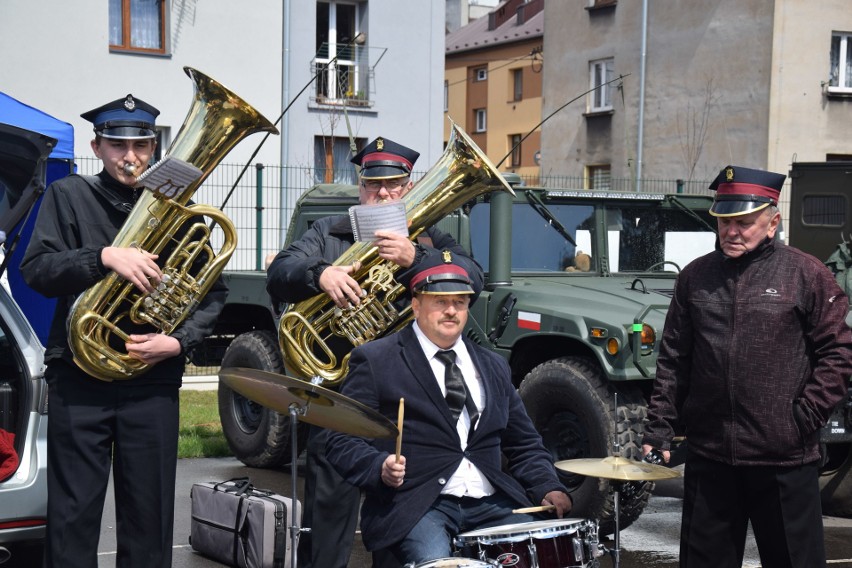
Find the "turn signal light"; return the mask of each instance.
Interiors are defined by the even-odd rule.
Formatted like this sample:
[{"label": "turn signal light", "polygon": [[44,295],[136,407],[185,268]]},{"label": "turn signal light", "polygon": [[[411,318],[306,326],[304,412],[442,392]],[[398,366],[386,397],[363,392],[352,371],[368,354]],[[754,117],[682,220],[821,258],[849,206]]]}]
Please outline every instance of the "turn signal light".
[{"label": "turn signal light", "polygon": [[619,343],[617,339],[613,337],[608,340],[606,344],[606,349],[608,353],[613,356],[619,352]]}]

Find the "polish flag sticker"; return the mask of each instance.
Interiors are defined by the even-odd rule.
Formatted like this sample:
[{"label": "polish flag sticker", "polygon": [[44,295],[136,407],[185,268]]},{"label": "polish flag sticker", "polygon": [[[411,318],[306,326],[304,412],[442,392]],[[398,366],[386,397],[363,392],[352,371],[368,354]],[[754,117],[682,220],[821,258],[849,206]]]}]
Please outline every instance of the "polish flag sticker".
[{"label": "polish flag sticker", "polygon": [[528,329],[537,331],[541,329],[541,314],[521,311],[518,311],[518,327],[524,329]]}]

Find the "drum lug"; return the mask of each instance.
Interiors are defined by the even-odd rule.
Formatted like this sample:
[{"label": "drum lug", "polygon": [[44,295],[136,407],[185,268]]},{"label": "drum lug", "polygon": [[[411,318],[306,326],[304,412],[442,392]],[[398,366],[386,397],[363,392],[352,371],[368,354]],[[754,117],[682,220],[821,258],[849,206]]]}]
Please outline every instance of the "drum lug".
[{"label": "drum lug", "polygon": [[535,541],[530,540],[528,547],[529,554],[531,562],[531,568],[540,568],[539,565]]}]

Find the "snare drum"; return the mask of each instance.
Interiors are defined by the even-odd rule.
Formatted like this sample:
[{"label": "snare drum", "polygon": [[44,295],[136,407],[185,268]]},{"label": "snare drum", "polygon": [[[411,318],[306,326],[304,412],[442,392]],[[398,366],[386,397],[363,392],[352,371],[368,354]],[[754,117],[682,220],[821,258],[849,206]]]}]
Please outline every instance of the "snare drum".
[{"label": "snare drum", "polygon": [[495,562],[499,566],[513,566],[517,568],[565,568],[584,567],[601,554],[598,542],[598,527],[596,521],[583,519],[555,519],[491,527],[459,534],[454,541],[455,546],[466,556]]},{"label": "snare drum", "polygon": [[414,568],[448,568],[452,567],[459,568],[479,568],[484,567],[489,568],[493,568],[495,564],[470,558],[465,558],[451,557],[432,560],[417,564]]}]

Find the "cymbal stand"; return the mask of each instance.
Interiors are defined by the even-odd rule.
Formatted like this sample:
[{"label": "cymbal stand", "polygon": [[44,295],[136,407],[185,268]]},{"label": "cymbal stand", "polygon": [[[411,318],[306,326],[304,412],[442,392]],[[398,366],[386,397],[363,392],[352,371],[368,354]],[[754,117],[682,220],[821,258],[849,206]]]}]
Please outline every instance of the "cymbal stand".
[{"label": "cymbal stand", "polygon": [[306,413],[306,407],[294,403],[289,406],[291,441],[291,487],[292,493],[290,538],[291,546],[291,568],[297,568],[297,552],[300,532],[310,532],[311,528],[301,528],[298,515],[297,470],[298,448],[297,438],[298,418]]},{"label": "cymbal stand", "polygon": [[[614,568],[620,568],[620,492],[622,485],[621,481],[610,480],[613,491],[615,529],[614,540],[614,548],[611,552],[613,559],[613,564]],[[618,393],[614,392],[614,422],[613,422],[614,436],[613,443],[614,447],[613,456],[620,456],[620,445],[618,439]]]},{"label": "cymbal stand", "polygon": [[620,490],[622,483],[619,481],[613,481],[614,491],[614,506],[615,524],[614,545],[614,549],[610,551],[613,558],[613,564],[614,568],[620,568],[620,506],[619,502]]}]

